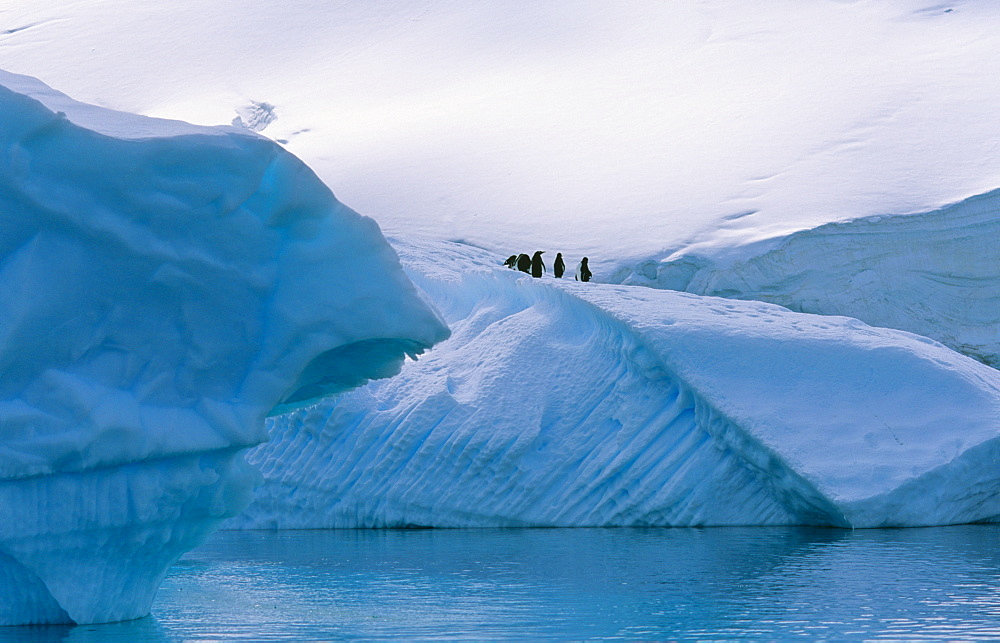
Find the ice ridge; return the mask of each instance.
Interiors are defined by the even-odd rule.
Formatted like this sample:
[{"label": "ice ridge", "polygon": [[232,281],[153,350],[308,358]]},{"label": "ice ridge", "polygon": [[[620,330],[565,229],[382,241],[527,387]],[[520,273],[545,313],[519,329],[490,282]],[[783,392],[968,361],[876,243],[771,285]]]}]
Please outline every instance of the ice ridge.
[{"label": "ice ridge", "polygon": [[532,279],[496,266],[498,260],[468,246],[396,241],[409,274],[445,315],[454,335],[418,363],[408,363],[396,378],[380,381],[269,421],[270,440],[248,454],[266,478],[248,511],[226,524],[236,528],[567,526],[673,526],[802,524],[851,527],[922,525],[991,520],[1000,514],[1000,475],[992,464],[1000,449],[1000,373],[930,340],[903,332],[870,327],[854,319],[800,314],[770,304],[736,301],[646,288]]}]

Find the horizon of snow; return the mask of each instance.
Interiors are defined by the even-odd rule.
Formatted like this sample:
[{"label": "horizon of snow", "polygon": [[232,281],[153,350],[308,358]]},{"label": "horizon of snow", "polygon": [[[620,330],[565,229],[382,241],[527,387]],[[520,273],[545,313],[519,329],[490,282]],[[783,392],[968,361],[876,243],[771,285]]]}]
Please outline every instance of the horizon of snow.
[{"label": "horizon of snow", "polygon": [[598,278],[646,259],[745,243],[831,222],[873,215],[927,211],[1000,186],[1000,122],[994,117],[1000,89],[1000,4],[962,0],[942,4],[933,0],[774,2],[754,5],[713,0],[693,4],[562,0],[547,3],[390,1],[375,5],[300,1],[278,5],[182,0],[166,5],[81,0],[68,5],[11,0],[0,14],[0,53],[8,69],[37,76],[85,101],[123,110],[213,125],[241,121],[280,141],[306,161],[345,202],[378,219],[391,233],[461,240],[504,254],[542,249],[591,256]]},{"label": "horizon of snow", "polygon": [[613,282],[650,286],[706,295],[774,303],[799,312],[854,317],[872,325],[909,331],[931,338],[996,368],[1000,368],[1000,235],[1000,189],[930,212],[900,217],[871,217],[824,225],[754,245],[707,254],[683,253],[663,261],[649,261],[611,276]]},{"label": "horizon of snow", "polygon": [[244,461],[244,449],[265,440],[264,416],[395,372],[405,360],[447,336],[447,329],[410,282],[374,221],[345,208],[301,161],[272,142],[242,129],[201,127],[119,113],[75,102],[35,79],[0,71],[0,335],[0,511],[0,625],[115,621],[145,616],[167,567],[248,503],[258,475]]},{"label": "horizon of snow", "polygon": [[803,524],[848,527],[923,526],[994,520],[1000,515],[1000,474],[994,465],[1000,454],[1000,373],[931,340],[905,332],[872,327],[852,318],[799,314],[772,304],[723,299],[647,288],[530,277],[498,266],[500,258],[471,246],[396,238],[393,242],[411,278],[439,308],[452,329],[452,337],[395,376],[269,420],[270,440],[247,454],[266,479],[249,508],[224,528],[502,527],[523,526],[686,526]]}]

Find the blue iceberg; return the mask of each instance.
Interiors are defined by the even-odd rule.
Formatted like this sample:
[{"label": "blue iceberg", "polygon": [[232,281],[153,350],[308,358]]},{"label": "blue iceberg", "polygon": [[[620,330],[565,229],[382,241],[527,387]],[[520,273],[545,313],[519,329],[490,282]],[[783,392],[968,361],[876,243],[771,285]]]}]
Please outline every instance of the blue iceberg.
[{"label": "blue iceberg", "polygon": [[0,511],[0,625],[121,620],[144,616],[168,565],[249,503],[258,475],[244,460],[244,450],[265,440],[265,416],[397,371],[405,360],[447,336],[446,326],[415,290],[374,221],[343,207],[304,164],[272,142],[237,127],[207,128],[119,113],[75,102],[31,78],[0,72],[0,308]]}]

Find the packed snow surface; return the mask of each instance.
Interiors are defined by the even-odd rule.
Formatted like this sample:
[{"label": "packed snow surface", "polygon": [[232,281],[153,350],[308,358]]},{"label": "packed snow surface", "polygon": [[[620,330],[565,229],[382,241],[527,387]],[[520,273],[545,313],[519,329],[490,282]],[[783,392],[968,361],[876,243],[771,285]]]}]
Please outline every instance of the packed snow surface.
[{"label": "packed snow surface", "polygon": [[417,363],[407,363],[399,375],[270,420],[270,440],[247,455],[266,477],[249,510],[229,523],[233,527],[563,526],[804,524],[855,527],[934,525],[992,520],[1000,516],[1000,373],[931,340],[904,332],[872,327],[854,319],[794,313],[776,305],[699,296],[664,290],[530,277],[498,266],[499,258],[469,246],[398,239],[397,246],[412,278],[441,309],[454,334]]},{"label": "packed snow surface", "polygon": [[119,113],[77,103],[29,77],[0,73],[0,443],[0,624],[112,621],[143,616],[168,565],[247,504],[257,476],[244,462],[243,450],[266,439],[264,416],[396,371],[404,360],[446,336],[447,330],[415,290],[374,222],[341,205],[307,167],[273,142],[238,128],[207,128]]},{"label": "packed snow surface", "polygon": [[773,302],[800,312],[856,317],[872,325],[906,330],[929,337],[1000,369],[1000,191],[994,191],[932,212],[907,216],[880,216],[833,224],[713,255],[686,254],[661,262],[650,261],[614,276],[615,280],[701,294]]},{"label": "packed snow surface", "polygon": [[925,211],[1000,187],[1000,82],[1000,3],[977,0],[814,0],[664,2],[660,0],[490,0],[386,0],[379,2],[192,0],[122,2],[6,0],[0,13],[0,59],[7,70],[34,75],[82,100],[118,109],[210,125],[240,122],[282,142],[311,166],[342,200],[398,235],[420,232],[441,239],[464,239],[503,254],[541,248],[590,255],[599,279],[617,268],[693,245],[699,249],[784,234],[823,223],[878,214]]}]

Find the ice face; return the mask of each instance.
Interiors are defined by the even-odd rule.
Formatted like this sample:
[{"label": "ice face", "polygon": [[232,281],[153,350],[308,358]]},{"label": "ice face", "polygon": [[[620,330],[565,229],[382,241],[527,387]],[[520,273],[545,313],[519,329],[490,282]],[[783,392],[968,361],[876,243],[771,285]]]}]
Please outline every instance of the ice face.
[{"label": "ice face", "polygon": [[880,216],[821,226],[752,246],[719,251],[712,255],[687,254],[659,263],[650,263],[619,275],[620,281],[687,291],[692,293],[772,302],[802,312],[855,317],[873,325],[908,330],[931,338],[994,367],[1000,367],[1000,243],[1000,191],[992,191],[934,211],[903,216]]},{"label": "ice face", "polygon": [[114,620],[144,616],[166,566],[246,504],[257,475],[244,464],[242,450],[265,440],[264,417],[277,406],[286,409],[397,371],[406,355],[414,356],[448,334],[446,328],[410,283],[375,223],[340,204],[307,167],[270,141],[236,128],[205,128],[117,113],[77,103],[30,78],[0,72],[0,309],[0,505],[6,517],[0,535],[0,624]]},{"label": "ice face", "polygon": [[799,314],[771,304],[730,300],[648,288],[531,278],[499,266],[500,260],[466,246],[399,241],[397,245],[413,279],[433,298],[452,327],[452,338],[390,380],[375,382],[309,409],[271,419],[271,440],[247,456],[266,476],[249,510],[228,524],[239,527],[272,527],[732,525],[800,524],[865,527],[945,524],[995,519],[1000,513],[1000,474],[993,463],[1000,454],[1000,373],[930,340],[904,332],[871,327],[851,318]]}]

